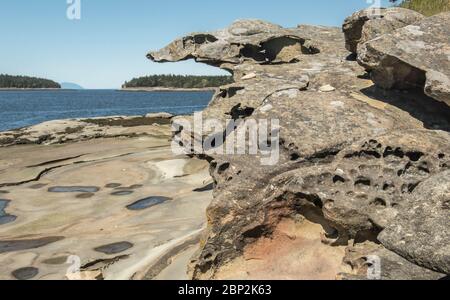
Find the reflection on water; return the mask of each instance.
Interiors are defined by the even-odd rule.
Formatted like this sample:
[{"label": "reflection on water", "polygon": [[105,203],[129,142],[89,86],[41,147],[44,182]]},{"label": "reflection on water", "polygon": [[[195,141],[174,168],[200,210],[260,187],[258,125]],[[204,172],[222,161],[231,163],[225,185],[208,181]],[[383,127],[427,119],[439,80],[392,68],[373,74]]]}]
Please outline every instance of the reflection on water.
[{"label": "reflection on water", "polygon": [[126,207],[130,210],[143,210],[163,203],[173,199],[165,197],[152,196],[138,201]]}]

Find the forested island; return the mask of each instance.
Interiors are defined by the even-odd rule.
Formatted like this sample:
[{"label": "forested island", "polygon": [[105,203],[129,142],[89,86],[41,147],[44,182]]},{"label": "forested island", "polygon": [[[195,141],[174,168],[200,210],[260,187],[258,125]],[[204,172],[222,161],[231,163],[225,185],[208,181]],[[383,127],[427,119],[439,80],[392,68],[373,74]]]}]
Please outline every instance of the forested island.
[{"label": "forested island", "polygon": [[13,76],[4,74],[0,74],[0,88],[3,89],[41,89],[46,88],[55,89],[59,89],[61,88],[60,84],[51,80],[40,78],[25,76]]},{"label": "forested island", "polygon": [[232,83],[234,79],[230,76],[204,76],[182,75],[152,75],[143,77],[135,78],[130,81],[125,83],[121,88],[128,89],[152,88],[183,89],[198,89],[213,88]]}]

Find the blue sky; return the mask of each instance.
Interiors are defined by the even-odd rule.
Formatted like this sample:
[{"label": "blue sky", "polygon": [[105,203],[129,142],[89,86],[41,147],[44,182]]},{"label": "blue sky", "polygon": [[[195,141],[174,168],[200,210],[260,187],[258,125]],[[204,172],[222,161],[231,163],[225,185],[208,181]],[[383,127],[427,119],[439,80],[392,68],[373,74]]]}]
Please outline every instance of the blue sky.
[{"label": "blue sky", "polygon": [[[67,0],[0,0],[0,73],[45,77],[60,82],[75,82],[86,88],[117,88],[126,80],[141,75],[166,73],[208,75],[223,74],[220,70],[192,62],[187,62],[168,64],[155,64],[145,58],[147,52],[164,46],[175,38],[190,32],[213,30],[227,26],[236,19],[249,18],[257,18],[267,20],[287,27],[299,24],[312,24],[340,26],[345,17],[358,10],[369,6],[366,0],[230,0],[168,0],[164,1],[152,0],[81,0],[81,20],[69,20],[66,16]],[[387,6],[389,0],[382,0],[382,5]]]}]

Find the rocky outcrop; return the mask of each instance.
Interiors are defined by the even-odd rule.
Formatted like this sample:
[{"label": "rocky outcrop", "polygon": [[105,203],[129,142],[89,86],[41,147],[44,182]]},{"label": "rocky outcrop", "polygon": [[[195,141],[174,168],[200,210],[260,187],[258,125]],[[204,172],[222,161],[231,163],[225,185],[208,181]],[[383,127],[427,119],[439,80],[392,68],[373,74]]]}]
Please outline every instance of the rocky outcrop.
[{"label": "rocky outcrop", "polygon": [[429,96],[450,106],[450,12],[427,18],[413,25],[407,26],[397,30],[391,34],[381,36],[368,42],[361,46],[358,52],[358,61],[370,72],[372,80],[379,86],[386,89],[417,89],[422,90]]},{"label": "rocky outcrop", "polygon": [[236,65],[248,60],[263,64],[268,62],[272,63],[283,62],[293,62],[297,60],[299,55],[317,53],[319,50],[306,39],[295,34],[295,31],[286,30],[277,25],[257,20],[241,20],[235,22],[227,29],[209,33],[195,33],[177,40],[165,48],[160,51],[150,53],[148,57],[158,62],[177,61],[195,58],[197,61],[207,63],[214,66],[221,66],[225,64]]},{"label": "rocky outcrop", "polygon": [[346,19],[343,25],[343,30],[345,35],[347,51],[348,50],[353,53],[357,53],[359,48],[365,43],[382,35],[391,33],[395,30],[417,22],[423,20],[425,17],[419,13],[411,10],[398,7],[392,7],[394,8],[368,9],[356,13]]},{"label": "rocky outcrop", "polygon": [[165,125],[170,125],[170,120],[173,115],[163,113],[151,114],[144,116],[132,116],[126,117],[122,116],[110,117],[103,117],[87,119],[75,119],[48,121],[37,125],[13,130],[4,132],[0,132],[0,147],[19,145],[25,145],[40,144],[45,145],[60,144],[102,138],[134,137],[141,136],[158,135],[159,127]]},{"label": "rocky outcrop", "polygon": [[[417,188],[412,196],[408,199],[399,215],[380,235],[380,239],[386,247],[415,263],[429,269],[448,274],[450,273],[450,233],[448,229],[448,223],[450,216],[450,171],[446,171],[436,175],[421,183]],[[441,153],[440,158],[445,162],[445,154]],[[444,163],[448,169],[448,163]]]},{"label": "rocky outcrop", "polygon": [[440,280],[443,276],[441,273],[435,272],[419,266],[406,260],[406,259],[386,249],[381,245],[376,244],[372,242],[365,242],[348,248],[344,260],[345,263],[352,267],[352,273],[340,273],[337,278],[344,280],[366,280],[371,276],[373,277],[368,279],[394,280]]},{"label": "rocky outcrop", "polygon": [[[261,279],[268,278],[307,278],[328,279],[336,277],[355,278],[368,271],[367,264],[359,264],[360,258],[367,254],[378,256],[386,268],[382,270],[381,279],[437,279],[448,271],[417,262],[393,247],[386,248],[378,238],[381,233],[391,236],[388,226],[402,220],[400,216],[410,208],[410,200],[420,184],[447,171],[449,165],[450,149],[450,108],[422,93],[390,91],[377,88],[367,76],[365,69],[355,61],[349,60],[344,36],[338,28],[302,25],[287,29],[261,21],[239,21],[226,29],[211,33],[198,33],[179,39],[160,51],[150,53],[149,58],[160,62],[193,59],[231,71],[236,83],[220,88],[203,114],[203,120],[215,120],[224,124],[221,132],[205,127],[201,135],[184,121],[176,117],[173,122],[180,125],[175,137],[188,153],[207,159],[214,179],[214,199],[207,212],[209,224],[201,249],[194,259],[191,268],[191,276],[196,279],[223,278]],[[259,149],[258,155],[225,153],[204,150],[216,150],[231,141],[251,123],[259,120],[277,121],[267,141],[247,141],[246,146]],[[266,151],[280,149],[276,165],[262,164]],[[317,269],[326,268],[329,272],[299,272],[301,266],[317,264]],[[195,149],[194,142],[209,142],[209,149]],[[312,253],[323,255],[323,259],[316,259]]]}]

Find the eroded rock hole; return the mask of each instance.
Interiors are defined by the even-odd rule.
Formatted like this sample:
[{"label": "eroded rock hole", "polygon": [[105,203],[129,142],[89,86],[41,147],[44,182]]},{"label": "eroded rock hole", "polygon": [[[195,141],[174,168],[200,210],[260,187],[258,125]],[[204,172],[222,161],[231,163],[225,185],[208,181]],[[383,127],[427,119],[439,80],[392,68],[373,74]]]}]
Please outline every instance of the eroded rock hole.
[{"label": "eroded rock hole", "polygon": [[396,187],[394,183],[392,182],[386,182],[385,184],[384,182],[383,189],[384,191],[391,192],[395,191]]},{"label": "eroded rock hole", "polygon": [[244,238],[248,238],[253,239],[259,238],[266,235],[269,231],[267,227],[262,225],[251,229],[243,233]]},{"label": "eroded rock hole", "polygon": [[229,169],[230,165],[230,163],[225,163],[221,164],[218,168],[218,174],[221,175],[227,170]]},{"label": "eroded rock hole", "polygon": [[426,75],[425,71],[416,68],[392,56],[386,56],[385,58],[377,69],[371,72],[371,76],[374,82],[379,86],[386,89],[413,90],[417,90],[423,93],[426,82]]},{"label": "eroded rock hole", "polygon": [[286,37],[276,37],[264,42],[259,46],[247,44],[242,47],[240,52],[241,56],[251,59],[259,63],[290,63],[299,62],[299,55],[310,55],[319,53],[321,51],[304,40],[296,37],[284,36]]},{"label": "eroded rock hole", "polygon": [[445,199],[442,203],[442,209],[448,209],[446,210],[450,209],[450,199],[446,200]]},{"label": "eroded rock hole", "polygon": [[371,204],[375,206],[386,207],[387,207],[387,201],[382,198],[376,198],[376,200],[375,198]]},{"label": "eroded rock hole", "polygon": [[238,92],[245,89],[244,87],[240,87],[234,86],[236,87],[229,87],[220,91],[219,96],[223,98],[229,98],[234,97],[237,93]]},{"label": "eroded rock hole", "polygon": [[401,189],[401,190],[403,194],[410,193],[414,192],[414,191],[420,183],[421,182],[415,182],[417,183],[412,183],[404,184]]},{"label": "eroded rock hole", "polygon": [[394,148],[388,147],[387,147],[384,152],[383,157],[386,158],[390,156],[393,156],[399,158],[404,158],[405,154],[403,150],[400,148],[392,149]]},{"label": "eroded rock hole", "polygon": [[300,159],[300,155],[297,153],[292,153],[290,156],[290,160],[292,161],[296,161]]},{"label": "eroded rock hole", "polygon": [[241,104],[239,104],[237,105],[230,110],[232,111],[228,114],[232,117],[233,120],[243,119],[249,117],[254,113],[255,109],[251,107],[241,107]]},{"label": "eroded rock hole", "polygon": [[364,177],[358,177],[355,182],[355,186],[371,186],[372,182],[370,178]]},{"label": "eroded rock hole", "polygon": [[411,152],[407,152],[406,155],[410,160],[416,162],[420,160],[424,155],[424,153],[420,152],[413,151]]},{"label": "eroded rock hole", "polygon": [[377,151],[373,150],[363,150],[361,151],[347,154],[343,157],[347,159],[351,159],[357,157],[362,158],[366,158],[371,159],[369,158],[374,158],[378,159],[381,158],[381,154]]},{"label": "eroded rock hole", "polygon": [[193,37],[193,41],[197,44],[201,44],[210,43],[216,42],[218,40],[215,36],[211,35],[210,35],[204,34],[206,35],[196,35]]},{"label": "eroded rock hole", "polygon": [[340,183],[344,183],[346,182],[345,178],[342,177],[338,175],[335,175],[333,178],[333,183],[336,184]]},{"label": "eroded rock hole", "polygon": [[360,244],[364,243],[368,241],[372,242],[376,244],[381,244],[379,240],[378,241],[378,237],[382,230],[380,228],[374,227],[375,228],[364,230],[362,230],[357,233],[354,240],[355,244]]}]

